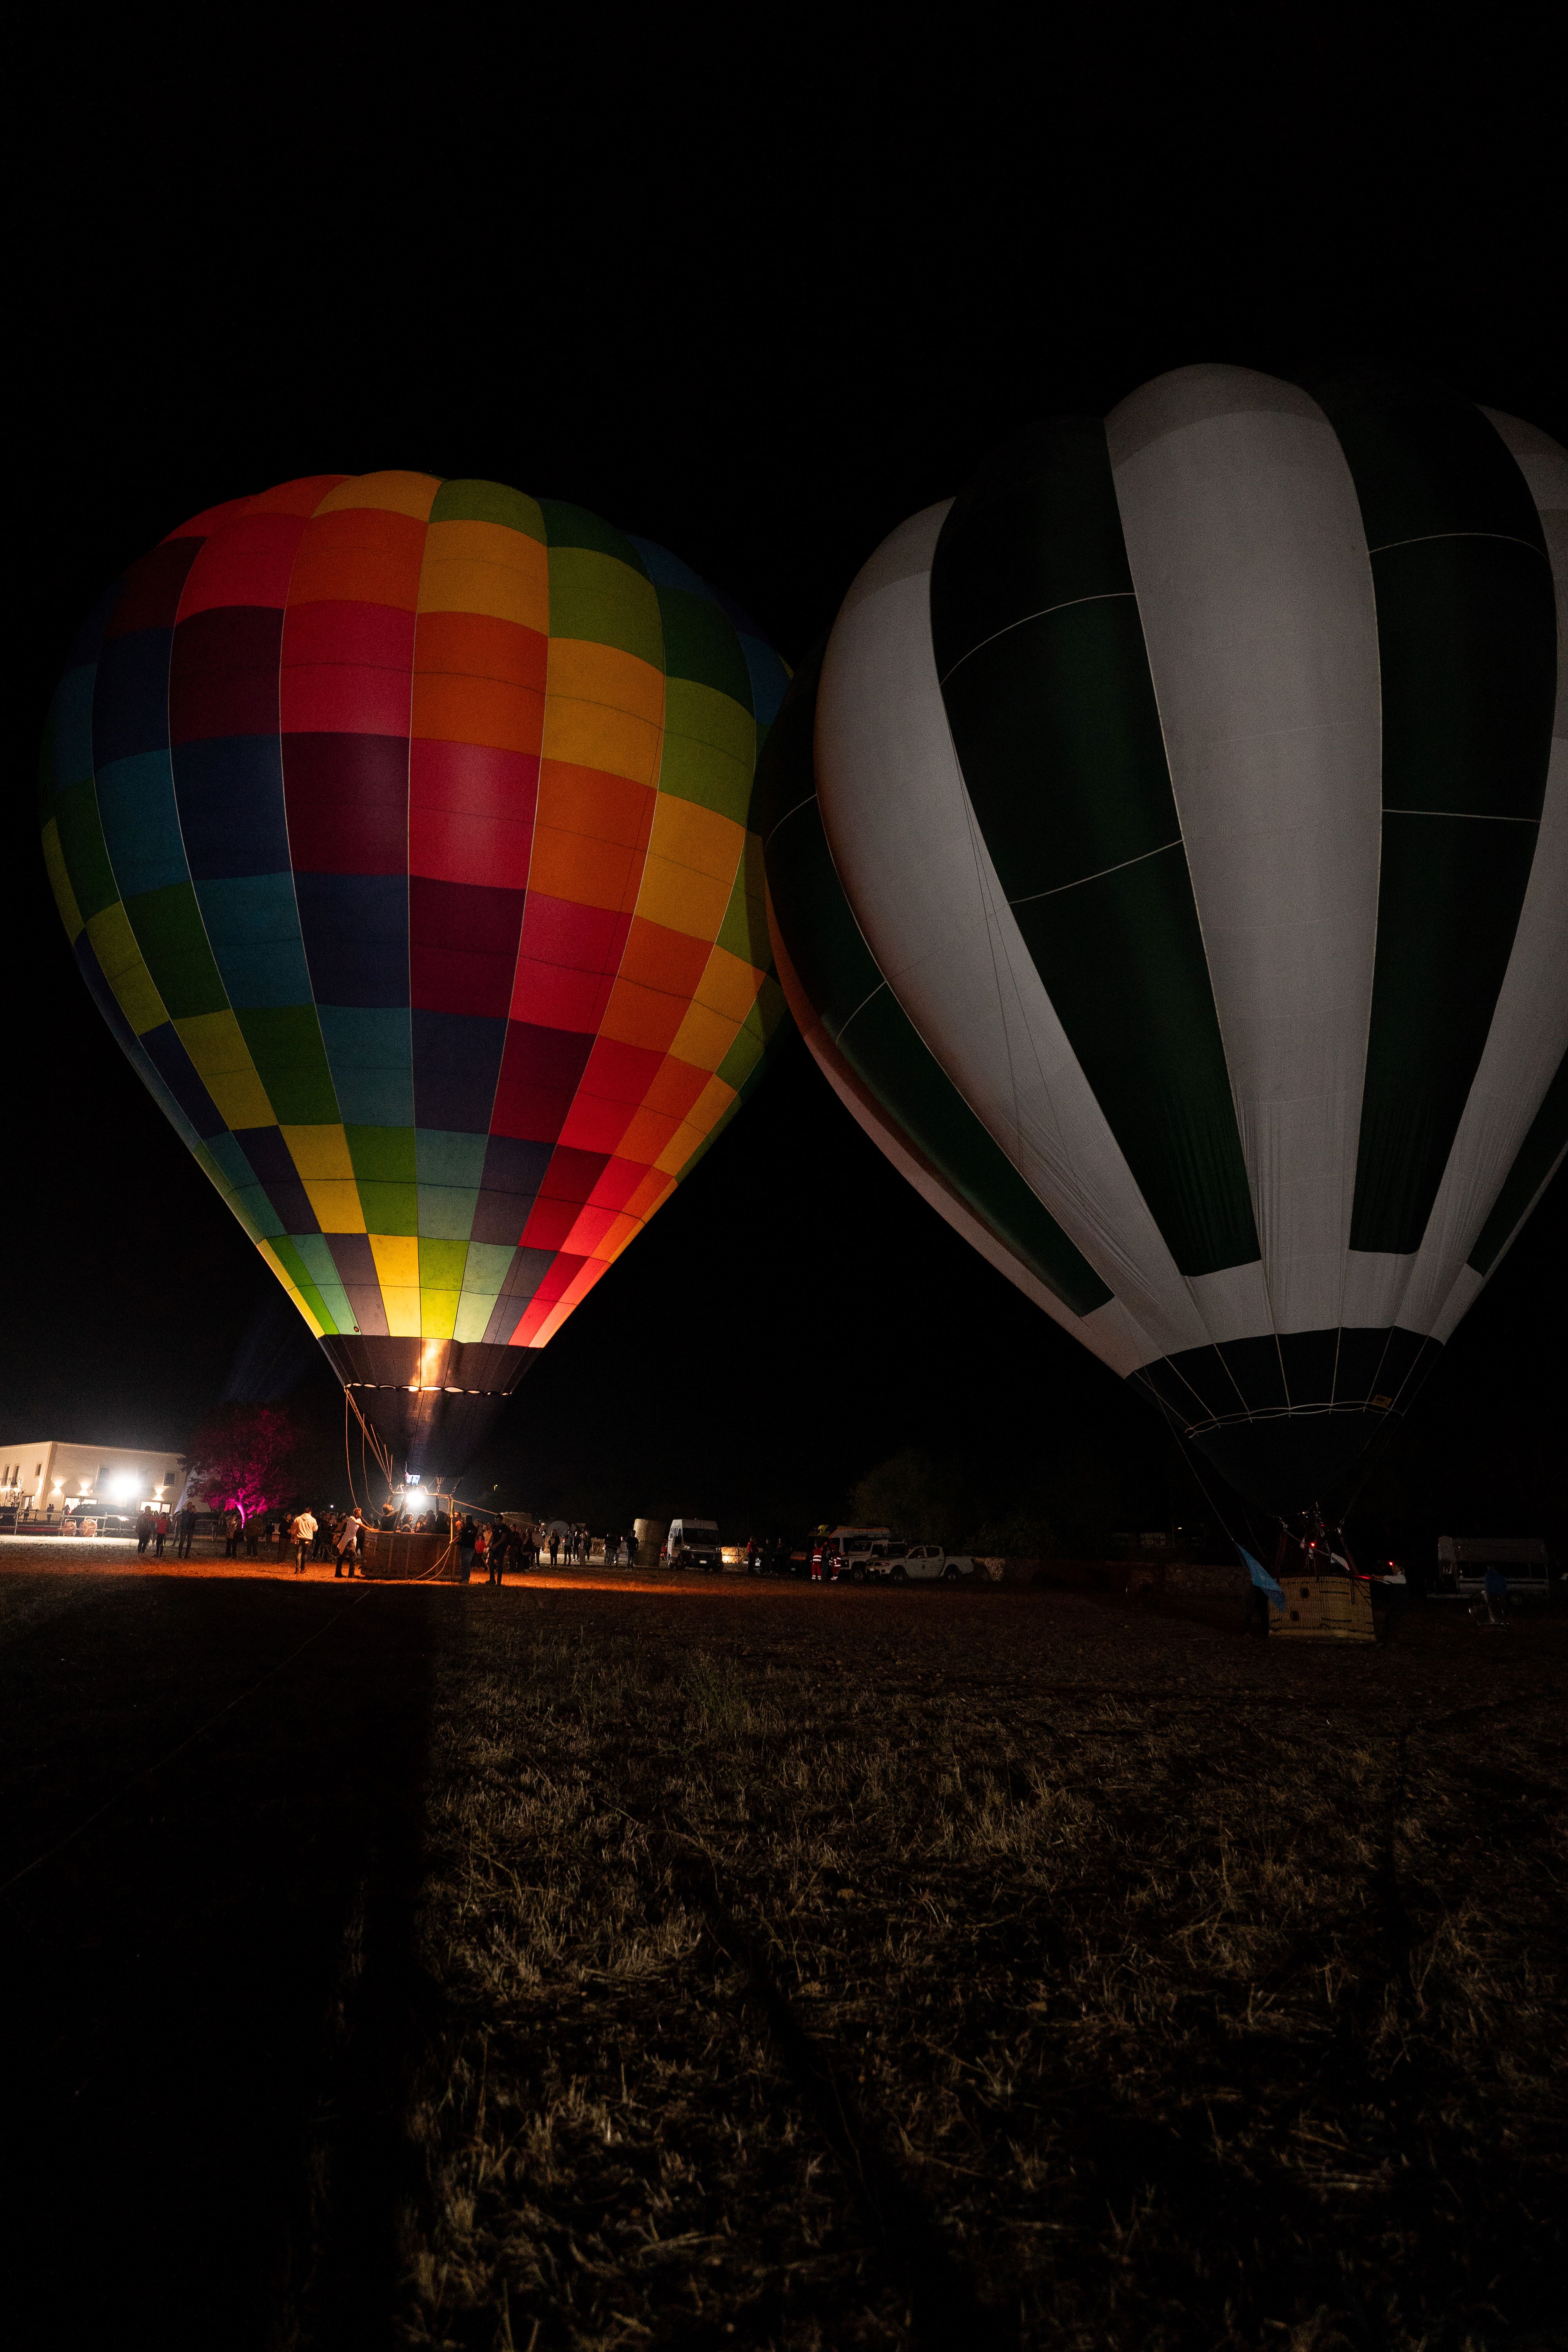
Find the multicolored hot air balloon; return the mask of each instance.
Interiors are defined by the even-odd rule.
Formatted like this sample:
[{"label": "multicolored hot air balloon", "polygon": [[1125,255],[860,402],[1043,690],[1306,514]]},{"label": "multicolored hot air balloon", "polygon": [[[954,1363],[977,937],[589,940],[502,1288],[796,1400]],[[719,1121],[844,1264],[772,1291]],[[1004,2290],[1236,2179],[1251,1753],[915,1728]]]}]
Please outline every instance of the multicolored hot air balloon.
[{"label": "multicolored hot air balloon", "polygon": [[523,1371],[711,1142],[756,1076],[782,1006],[768,948],[758,842],[748,827],[755,761],[788,675],[741,614],[669,554],[575,508],[481,481],[394,472],[301,480],[212,509],[176,530],[106,594],[78,640],[54,704],[43,761],[43,845],[60,908],[88,985],[132,1063],[291,1296],[374,1432],[410,1467],[458,1471]]},{"label": "multicolored hot air balloon", "polygon": [[1377,1428],[1404,1405],[1531,1211],[1568,1144],[1568,457],[1542,432],[1430,387],[1369,379],[1300,383],[1206,365],[1160,377],[1100,418],[1046,423],[1005,447],[961,498],[911,518],[872,555],[776,724],[758,798],[780,980],[820,1065],[858,1121],[939,1212],[1052,1318],[1149,1395],[1244,1494],[1273,1508],[1324,1500]]}]

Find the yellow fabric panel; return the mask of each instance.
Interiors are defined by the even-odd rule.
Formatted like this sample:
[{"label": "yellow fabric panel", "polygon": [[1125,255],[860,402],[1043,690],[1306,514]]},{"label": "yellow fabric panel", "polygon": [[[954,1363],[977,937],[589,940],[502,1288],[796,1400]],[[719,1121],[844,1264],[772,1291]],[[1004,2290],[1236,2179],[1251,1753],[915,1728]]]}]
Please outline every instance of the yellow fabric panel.
[{"label": "yellow fabric panel", "polygon": [[230,1129],[275,1124],[275,1114],[232,1010],[185,1017],[174,1024],[196,1070]]},{"label": "yellow fabric panel", "polygon": [[460,1294],[456,1291],[425,1291],[420,1294],[420,1338],[447,1339],[454,1336]]},{"label": "yellow fabric panel", "polygon": [[412,1289],[416,1295],[418,1288],[418,1242],[416,1236],[392,1236],[371,1234],[369,1238],[378,1279],[384,1295],[391,1290]]},{"label": "yellow fabric panel", "polygon": [[548,551],[542,544],[503,525],[474,520],[438,521],[428,528],[420,581],[418,611],[470,613],[498,618],[549,635]]},{"label": "yellow fabric panel", "polygon": [[660,1172],[674,1176],[704,1139],[724,1110],[735,1098],[736,1090],[716,1076],[711,1078],[686,1119],[653,1164]]},{"label": "yellow fabric panel", "polygon": [[266,1239],[258,1242],[258,1250],[315,1336],[324,1337],[324,1328],[306,1302],[302,1294]]},{"label": "yellow fabric panel", "polygon": [[367,1226],[356,1182],[328,1178],[303,1178],[304,1189],[323,1234],[364,1233]]},{"label": "yellow fabric panel", "polygon": [[141,1036],[168,1021],[168,1013],[142,956],[123,905],[117,901],[88,920],[86,932],[118,1002],[135,1033]]},{"label": "yellow fabric panel", "polygon": [[542,756],[565,764],[601,770],[652,785],[657,782],[662,749],[664,680],[660,673],[637,657],[612,647],[576,640],[553,640],[550,646]]},{"label": "yellow fabric panel", "polygon": [[314,510],[317,515],[362,509],[375,509],[396,512],[420,521],[427,521],[441,479],[422,474],[392,470],[347,478],[325,495]]},{"label": "yellow fabric panel", "polygon": [[301,1179],[328,1178],[353,1181],[354,1172],[343,1127],[338,1123],[303,1126],[283,1126],[280,1131]]},{"label": "yellow fabric panel", "polygon": [[738,1025],[743,1023],[756,1001],[764,975],[743,959],[716,945],[695,992],[694,1002],[724,1014]]},{"label": "yellow fabric panel", "polygon": [[401,1288],[389,1289],[383,1284],[381,1296],[387,1320],[389,1336],[420,1338],[421,1332],[420,1295],[417,1289]]},{"label": "yellow fabric panel", "polygon": [[715,1071],[725,1057],[740,1031],[740,1022],[695,1001],[689,1007],[670,1046],[671,1055],[700,1070]]},{"label": "yellow fabric panel", "polygon": [[637,916],[694,938],[714,940],[723,922],[745,837],[741,824],[700,804],[661,793],[656,810],[647,858],[637,908]]},{"label": "yellow fabric panel", "polygon": [[58,907],[73,947],[84,926],[83,921],[59,844],[58,821],[51,818],[44,829],[42,840],[46,866]]}]

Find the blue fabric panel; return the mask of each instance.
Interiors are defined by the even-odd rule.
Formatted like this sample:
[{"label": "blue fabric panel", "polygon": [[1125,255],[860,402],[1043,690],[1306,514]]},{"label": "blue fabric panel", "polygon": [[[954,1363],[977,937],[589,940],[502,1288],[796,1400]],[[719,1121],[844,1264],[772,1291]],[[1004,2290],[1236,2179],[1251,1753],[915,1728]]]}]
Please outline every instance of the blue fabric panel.
[{"label": "blue fabric panel", "polygon": [[178,814],[174,795],[168,751],[164,749],[119,760],[98,770],[97,796],[108,852],[123,900],[187,881],[188,874]]},{"label": "blue fabric panel", "polygon": [[409,999],[408,898],[406,877],[298,873],[295,878],[300,924],[317,1003],[353,1007],[406,1007]]},{"label": "blue fabric panel", "polygon": [[488,1133],[507,1028],[506,1019],[443,1013],[416,1008],[412,1013],[416,1127],[480,1134]]},{"label": "blue fabric panel", "polygon": [[207,1150],[225,1175],[237,1190],[256,1184],[256,1173],[233,1132],[226,1131],[208,1139]]},{"label": "blue fabric panel", "polygon": [[196,895],[212,948],[231,1003],[237,1007],[256,1008],[307,1004],[312,1000],[310,983],[300,936],[291,876],[284,872],[197,883]]},{"label": "blue fabric panel", "polygon": [[201,740],[175,746],[173,755],[174,778],[192,877],[198,881],[288,871],[289,861],[279,747],[276,737],[253,736]]},{"label": "blue fabric panel", "polygon": [[52,791],[62,791],[93,774],[92,711],[96,667],[85,665],[67,673],[60,680],[51,702],[47,730],[48,751],[48,780]]},{"label": "blue fabric panel", "polygon": [[758,637],[738,631],[752,686],[754,716],[759,727],[769,727],[776,716],[790,680],[777,654]]},{"label": "blue fabric panel", "polygon": [[477,1188],[483,1179],[489,1137],[483,1133],[445,1133],[418,1129],[416,1135],[416,1180],[420,1185],[454,1185]]},{"label": "blue fabric panel", "polygon": [[237,1189],[237,1193],[258,1233],[268,1238],[277,1238],[286,1234],[289,1229],[262,1186],[253,1181]]},{"label": "blue fabric panel", "polygon": [[191,1062],[190,1057],[172,1024],[165,1024],[147,1033],[140,1042],[167,1087],[204,1139],[226,1132],[226,1125]]},{"label": "blue fabric panel", "polygon": [[677,588],[711,599],[712,593],[706,583],[676,556],[657,544],[628,534],[630,541],[641,557],[650,581],[656,587]]},{"label": "blue fabric panel", "polygon": [[411,1127],[415,1118],[409,1019],[407,1011],[319,1004],[317,1013],[343,1122],[349,1125]]},{"label": "blue fabric panel", "polygon": [[93,723],[94,766],[100,769],[114,761],[168,746],[168,669],[172,628],[139,630],[104,643],[96,671]]}]

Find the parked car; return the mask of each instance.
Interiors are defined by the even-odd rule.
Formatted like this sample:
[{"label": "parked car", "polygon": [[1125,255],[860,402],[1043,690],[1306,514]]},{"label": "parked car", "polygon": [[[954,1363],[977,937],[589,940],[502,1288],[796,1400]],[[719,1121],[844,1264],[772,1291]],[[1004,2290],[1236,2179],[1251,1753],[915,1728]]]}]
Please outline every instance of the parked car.
[{"label": "parked car", "polygon": [[671,1520],[660,1556],[668,1565],[686,1569],[700,1569],[710,1572],[720,1572],[722,1565],[720,1531],[717,1523],[710,1519],[681,1518]]}]

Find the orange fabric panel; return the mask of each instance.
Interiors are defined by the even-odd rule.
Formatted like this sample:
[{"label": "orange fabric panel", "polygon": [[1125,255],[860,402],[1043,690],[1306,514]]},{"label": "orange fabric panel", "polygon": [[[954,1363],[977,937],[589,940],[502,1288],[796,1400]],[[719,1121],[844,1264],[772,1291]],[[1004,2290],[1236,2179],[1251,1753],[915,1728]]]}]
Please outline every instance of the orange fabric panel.
[{"label": "orange fabric panel", "polygon": [[426,525],[442,478],[421,473],[387,470],[343,478],[320,500],[316,512],[322,515],[346,510],[381,510],[399,515]]},{"label": "orange fabric panel", "polygon": [[678,1121],[686,1118],[705,1089],[709,1079],[708,1072],[672,1056],[668,1056],[646,1093],[644,1107]]},{"label": "orange fabric panel", "polygon": [[623,977],[616,979],[599,1025],[602,1035],[667,1054],[686,1012],[686,1000],[666,991],[648,988]]},{"label": "orange fabric panel", "polygon": [[395,512],[353,510],[320,516],[307,526],[289,586],[289,606],[331,600],[386,604],[410,612],[416,608],[425,530],[422,524]]},{"label": "orange fabric panel", "polygon": [[420,613],[446,611],[489,615],[532,629],[547,638],[549,628],[548,550],[539,542],[503,525],[470,520],[446,520],[429,526],[420,588]]},{"label": "orange fabric panel", "polygon": [[634,916],[621,965],[621,977],[679,996],[682,1014],[697,989],[709,956],[709,944]]},{"label": "orange fabric panel", "polygon": [[625,1124],[616,1149],[616,1156],[645,1163],[651,1168],[667,1147],[681,1122],[675,1115],[654,1111],[645,1108],[636,1112]]},{"label": "orange fabric panel", "polygon": [[488,615],[424,610],[417,622],[416,667],[422,672],[443,672],[526,686],[542,696],[545,689],[548,638],[538,631]]},{"label": "orange fabric panel", "polygon": [[415,672],[412,702],[412,734],[416,738],[479,744],[524,754],[537,754],[542,730],[544,698],[541,690],[484,676],[435,671],[420,667]]}]

